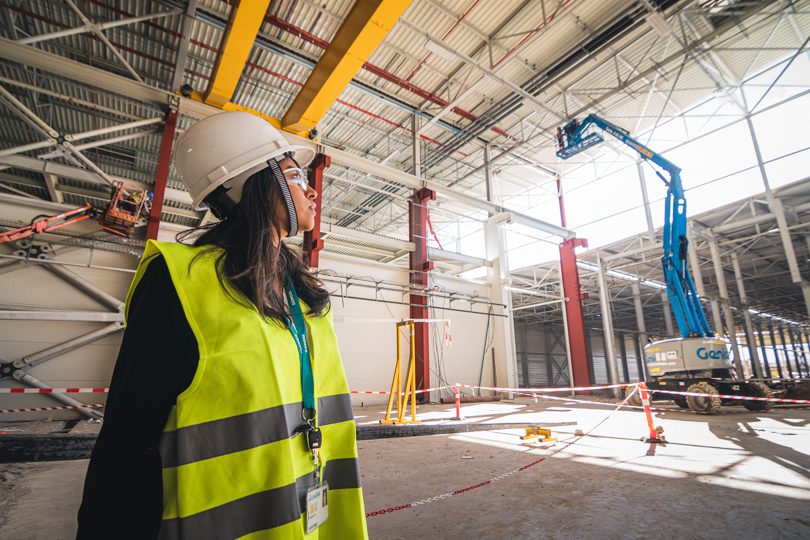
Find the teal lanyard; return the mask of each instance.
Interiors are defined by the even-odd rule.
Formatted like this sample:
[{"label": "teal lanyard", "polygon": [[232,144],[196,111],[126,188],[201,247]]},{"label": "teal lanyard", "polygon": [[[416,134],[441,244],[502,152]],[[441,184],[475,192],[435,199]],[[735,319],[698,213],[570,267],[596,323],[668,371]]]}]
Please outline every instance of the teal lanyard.
[{"label": "teal lanyard", "polygon": [[314,385],[313,373],[308,345],[306,325],[298,297],[291,280],[289,276],[286,276],[285,283],[285,293],[292,317],[292,323],[290,326],[290,331],[296,343],[298,350],[301,369],[301,379],[304,413],[306,418],[308,408],[313,419],[315,414]]}]

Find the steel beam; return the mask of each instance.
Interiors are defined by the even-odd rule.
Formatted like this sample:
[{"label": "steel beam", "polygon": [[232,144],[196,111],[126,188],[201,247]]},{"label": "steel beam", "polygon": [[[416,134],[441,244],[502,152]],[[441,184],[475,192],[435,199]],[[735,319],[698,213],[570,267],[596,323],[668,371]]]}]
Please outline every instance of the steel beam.
[{"label": "steel beam", "polygon": [[[147,130],[120,136],[102,139],[87,143],[74,145],[75,148],[80,151],[104,146],[121,142],[124,142],[152,135],[159,132],[159,128],[153,128]],[[51,159],[61,157],[64,153],[60,151],[55,151],[49,153],[36,155],[38,159]],[[128,129],[135,126],[123,124],[115,127],[116,130],[121,130]],[[149,121],[150,124],[162,122],[162,118],[157,118]],[[74,134],[73,138],[76,140],[78,136]],[[109,128],[104,130],[109,132]]]},{"label": "steel beam", "polygon": [[309,185],[315,190],[316,194],[315,202],[316,206],[315,224],[313,230],[304,232],[303,248],[304,250],[304,260],[307,265],[313,268],[317,268],[319,263],[319,252],[323,248],[324,242],[321,238],[321,221],[322,207],[323,175],[324,169],[329,167],[331,163],[329,156],[318,153],[315,157],[309,169],[308,178]]},{"label": "steel beam", "polygon": [[135,100],[145,101],[165,107],[171,99],[179,98],[181,111],[197,118],[203,118],[220,111],[214,107],[186,98],[181,97],[169,92],[81,63],[0,37],[0,55],[8,60],[32,67],[76,81],[122,95]]},{"label": "steel beam", "polygon": [[[573,370],[571,350],[570,346],[571,340],[569,328],[567,309],[567,303],[568,299],[563,296],[563,300],[560,304],[562,309],[563,319],[564,341],[563,345],[566,352],[567,376],[568,384],[571,385],[573,381]],[[562,277],[561,264],[560,262],[557,268],[557,274],[559,277],[559,289],[563,295],[564,286]]]},{"label": "steel beam", "polygon": [[[21,155],[0,157],[0,166],[14,167],[44,174],[51,174],[62,178],[66,178],[99,185],[106,185],[96,174],[89,170]],[[166,199],[191,205],[192,199],[188,192],[175,189],[167,188],[164,193]],[[154,187],[148,184],[117,176],[111,175],[111,179],[122,182],[150,192]],[[59,205],[55,208],[61,211],[65,209],[65,205]]]},{"label": "steel beam", "polygon": [[739,349],[736,336],[736,327],[735,325],[723,268],[716,241],[710,228],[707,233],[717,283],[725,317],[727,329],[727,337],[731,343],[734,356],[734,364],[737,374],[740,378],[744,378],[744,373]]},{"label": "steel beam", "polygon": [[[494,216],[485,221],[484,232],[485,254],[492,266],[486,268],[486,277],[490,292],[490,299],[493,303],[492,344],[493,386],[498,387],[514,388],[518,379],[515,351],[514,320],[512,308],[512,294],[509,289],[510,279],[506,247],[505,231],[502,226],[504,216]],[[497,312],[503,308],[503,313]]]},{"label": "steel beam", "polygon": [[[484,147],[484,165],[485,187],[486,198],[487,202],[492,202],[493,198],[492,194],[493,190],[492,180],[491,153],[491,143],[487,142]],[[558,181],[558,188],[559,186],[559,179]]]},{"label": "steel beam", "polygon": [[751,314],[749,310],[748,302],[738,258],[737,253],[733,251],[730,253],[738,291],[740,299],[742,315],[747,344],[749,349],[751,362],[754,374],[758,378],[763,378],[763,373],[758,354],[756,342],[754,338],[754,329]]},{"label": "steel beam", "polygon": [[270,0],[238,0],[232,4],[228,22],[223,32],[217,56],[208,85],[203,98],[205,103],[220,108],[231,101],[236,88],[268,8]]},{"label": "steel beam", "polygon": [[[42,120],[33,112],[11,94],[4,87],[0,86],[0,93],[3,97],[14,105],[22,114],[35,123],[40,129],[44,130],[51,139],[46,140],[49,146],[53,144],[57,144],[69,152],[108,183],[113,186],[113,182],[106,173],[74,147],[71,141],[74,139],[69,135],[63,136]],[[5,155],[10,150],[4,150],[1,155]],[[11,150],[19,152],[19,148]]]},{"label": "steel beam", "polygon": [[[410,285],[417,290],[428,287],[428,272],[433,269],[433,263],[428,260],[427,245],[427,212],[426,205],[428,201],[435,200],[435,193],[427,189],[421,189],[414,194],[409,202],[409,239],[415,246],[415,250],[409,253]],[[423,390],[430,387],[430,357],[429,324],[425,322],[416,322],[413,335],[416,366],[415,375],[417,389]],[[428,296],[412,292],[409,296],[410,308],[410,318],[415,319],[429,319]],[[430,395],[426,393],[420,395],[423,402],[430,403]]]},{"label": "steel beam", "polygon": [[648,339],[641,298],[640,288],[638,284],[634,283],[632,286],[632,290],[634,299],[634,305],[638,331],[639,332],[638,339],[640,343],[640,350],[638,351],[639,359],[639,380],[646,380],[646,360],[644,357],[644,348],[648,341]]},{"label": "steel beam", "polygon": [[672,310],[669,298],[668,293],[665,292],[660,295],[662,303],[662,307],[665,323],[668,338],[674,338],[675,334],[672,317]]},{"label": "steel beam", "polygon": [[[757,14],[777,2],[777,0],[763,0],[759,2],[752,2],[746,11],[734,17],[730,17],[711,32],[683,47],[679,50],[673,52],[666,57],[652,63],[652,66],[634,76],[623,81],[614,88],[599,95],[599,101],[605,102],[615,95],[627,91],[648,76],[661,70],[661,66],[665,66],[673,62],[682,60],[685,54],[689,55],[706,43],[710,42],[717,37],[724,34],[747,19]],[[588,112],[593,107],[593,103],[589,102],[571,114],[572,119]]]},{"label": "steel beam", "polygon": [[[786,339],[783,325],[781,320],[777,322],[777,326],[780,338],[782,345],[782,350],[784,354],[788,373],[788,378],[792,379],[797,377],[794,377],[794,372],[790,361],[790,357],[788,349],[788,343]],[[798,378],[801,378],[801,374],[797,370]]]},{"label": "steel beam", "polygon": [[317,152],[323,152],[330,156],[335,164],[342,165],[415,190],[419,190],[424,187],[443,196],[474,208],[484,210],[492,214],[507,213],[511,214],[511,221],[522,224],[528,227],[564,238],[574,238],[577,234],[564,226],[559,226],[481,199],[472,195],[465,191],[452,189],[435,182],[426,180],[400,170],[378,163],[373,162],[345,151],[330,147],[324,147],[315,142],[291,133],[283,132],[284,137],[292,144],[308,146]]},{"label": "steel beam", "polygon": [[[179,112],[198,118],[203,118],[219,112],[216,108],[194,100],[186,98],[143,84],[30,47],[18,44],[13,41],[0,37],[0,50],[5,58],[74,80],[89,84],[136,99],[166,106],[169,100],[180,99]],[[423,180],[417,177],[381,164],[373,163],[361,157],[333,148],[319,148],[314,141],[285,132],[285,137],[294,144],[311,146],[317,152],[323,152],[330,156],[335,163],[344,165],[414,189],[425,187],[441,195],[463,203],[473,208],[481,209],[491,213],[510,212],[509,209],[480,199],[465,192],[452,190],[437,183]],[[575,238],[575,233],[568,229],[516,212],[511,213],[523,219],[529,227],[565,238]]]},{"label": "steel beam", "polygon": [[411,242],[365,232],[328,223],[321,224],[321,233],[334,234],[378,244],[390,247],[396,250],[410,252],[416,249],[415,244]]},{"label": "steel beam", "polygon": [[99,312],[79,311],[0,311],[0,320],[18,320],[41,321],[59,321],[82,322],[113,322],[124,321],[124,313]]},{"label": "steel beam", "polygon": [[422,178],[421,163],[422,163],[421,140],[418,133],[419,131],[420,117],[415,112],[411,116],[411,139],[412,153],[413,175]]},{"label": "steel beam", "polygon": [[[563,296],[567,299],[565,303],[565,315],[568,332],[568,347],[570,351],[573,386],[584,387],[591,386],[593,382],[588,365],[588,346],[585,328],[582,301],[587,298],[587,293],[582,293],[576,261],[575,247],[587,247],[587,240],[574,238],[565,240],[560,247],[560,271],[563,290]],[[580,392],[586,394],[591,392]]]},{"label": "steel beam", "polygon": [[170,90],[177,91],[183,84],[185,72],[185,66],[188,55],[189,44],[195,18],[197,4],[197,0],[188,0],[183,18],[180,42],[179,42],[176,56],[174,70],[171,81]]},{"label": "steel beam", "polygon": [[163,206],[171,158],[177,119],[177,112],[176,108],[170,108],[167,114],[164,129],[153,194],[152,204],[149,217],[147,231],[147,239],[157,240],[161,222]]},{"label": "steel beam", "polygon": [[[32,387],[47,389],[52,387],[42,381],[22,370],[16,370],[13,374],[14,378]],[[64,393],[48,393],[47,395],[69,406],[82,406],[86,404],[75,399]],[[103,417],[103,413],[98,412],[87,408],[80,408],[76,411],[85,416],[95,419],[96,418]]]},{"label": "steel beam", "polygon": [[808,365],[808,355],[810,355],[810,346],[808,346],[806,334],[806,327],[801,326],[797,324],[795,325],[797,338],[798,338],[800,350],[802,351],[802,359],[804,364],[806,375],[810,378],[810,365]]},{"label": "steel beam", "polygon": [[[620,384],[614,339],[615,341],[610,302],[610,294],[607,283],[605,266],[598,251],[597,254],[598,280],[604,337],[605,350],[608,363],[609,384]],[[620,397],[620,389],[613,389],[614,397]]]},{"label": "steel beam", "polygon": [[647,190],[646,182],[643,167],[643,161],[637,161],[637,168],[639,179],[646,220],[648,228],[648,238],[654,245],[657,241],[654,224],[652,217],[649,198]]},{"label": "steel beam", "polygon": [[796,364],[798,374],[800,378],[804,377],[804,373],[802,368],[804,363],[804,353],[797,344],[797,340],[794,334],[794,324],[786,324],[787,331],[788,335],[794,354],[794,360]]},{"label": "steel beam", "polygon": [[324,152],[337,164],[345,166],[417,190],[424,187],[438,194],[471,207],[486,211],[492,214],[509,213],[512,222],[521,224],[534,229],[565,238],[576,238],[576,233],[569,229],[547,222],[490,202],[482,200],[464,191],[451,189],[436,182],[432,182],[382,164],[373,162],[345,151],[330,147],[324,148],[314,142],[294,134],[285,132],[284,136],[290,143],[304,146],[308,146],[317,152]]},{"label": "steel beam", "polygon": [[157,19],[175,15],[181,12],[180,8],[175,8],[168,11],[157,12],[113,21],[101,22],[87,22],[81,27],[70,28],[50,33],[37,35],[17,40],[17,42],[28,45],[52,39],[89,32],[133,24],[144,21]]},{"label": "steel beam", "polygon": [[626,337],[624,333],[621,333],[619,339],[620,353],[622,361],[622,370],[624,378],[623,382],[630,382],[629,368],[628,361],[626,342]]},{"label": "steel beam", "polygon": [[[781,200],[774,197],[768,178],[767,173],[758,142],[756,134],[750,115],[747,115],[746,121],[755,151],[758,165],[762,179],[766,192],[766,199],[773,213],[775,214],[783,247],[793,283],[801,283],[802,280],[785,213]],[[805,298],[805,308],[808,315],[810,315],[810,288],[801,287]]]},{"label": "steel beam", "polygon": [[772,378],[773,374],[769,364],[763,329],[761,318],[759,315],[754,320],[755,327],[759,338],[759,345],[764,366],[764,374],[765,378]]},{"label": "steel beam", "polygon": [[431,259],[444,259],[471,264],[481,267],[488,267],[492,266],[492,262],[488,260],[476,257],[474,257],[458,253],[435,248],[428,247],[428,254]]},{"label": "steel beam", "polygon": [[326,49],[282,119],[282,126],[285,130],[296,132],[313,129],[333,104],[359,70],[409,6],[413,0],[365,0],[361,2],[356,2]]},{"label": "steel beam", "polygon": [[[687,228],[688,244],[688,249],[690,264],[694,278],[694,281],[699,298],[705,298],[705,289],[696,246],[696,237],[699,233],[702,237],[704,235],[690,224]],[[710,303],[714,328],[714,332],[719,335],[723,335],[723,325],[719,304],[715,296],[708,299]]]},{"label": "steel beam", "polygon": [[779,349],[777,345],[776,337],[774,331],[773,318],[768,318],[767,322],[767,326],[770,338],[772,348],[773,348],[775,362],[778,374],[779,379],[785,378],[780,361],[779,356]]},{"label": "steel beam", "polygon": [[85,279],[64,267],[57,264],[52,264],[49,256],[44,264],[48,270],[94,298],[98,301],[106,305],[119,312],[123,312],[124,308],[124,302],[103,291]]},{"label": "steel beam", "polygon": [[110,51],[138,82],[142,83],[144,82],[138,74],[120,53],[118,50],[106,37],[99,26],[91,22],[84,14],[74,3],[72,0],[64,0],[74,11],[88,28],[107,46]]},{"label": "steel beam", "polygon": [[123,321],[113,323],[91,332],[24,357],[14,362],[14,366],[18,368],[29,366],[35,366],[99,340],[119,331],[123,330],[125,325]]},{"label": "steel beam", "polygon": [[565,115],[558,112],[540,100],[536,96],[489,69],[472,58],[457,50],[449,48],[439,39],[434,37],[415,24],[403,19],[403,23],[415,32],[421,35],[431,42],[444,49],[472,67],[477,69],[482,73],[524,98],[524,100],[532,104],[532,108],[536,107],[546,111],[566,123],[569,119]]}]

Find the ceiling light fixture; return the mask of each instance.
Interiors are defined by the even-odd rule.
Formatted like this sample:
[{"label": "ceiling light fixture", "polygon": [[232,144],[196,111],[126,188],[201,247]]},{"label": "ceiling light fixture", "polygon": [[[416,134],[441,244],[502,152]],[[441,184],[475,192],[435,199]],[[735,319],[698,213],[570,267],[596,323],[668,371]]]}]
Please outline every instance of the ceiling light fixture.
[{"label": "ceiling light fixture", "polygon": [[430,40],[428,40],[425,46],[425,48],[434,53],[438,55],[447,61],[452,61],[456,59],[455,54],[449,50],[443,45],[437,42]]},{"label": "ceiling light fixture", "polygon": [[531,99],[527,98],[523,100],[522,104],[539,113],[544,114],[550,112],[542,106],[537,102]]},{"label": "ceiling light fixture", "polygon": [[645,19],[650,26],[662,37],[669,35],[672,31],[672,28],[660,12],[652,12],[645,16]]}]

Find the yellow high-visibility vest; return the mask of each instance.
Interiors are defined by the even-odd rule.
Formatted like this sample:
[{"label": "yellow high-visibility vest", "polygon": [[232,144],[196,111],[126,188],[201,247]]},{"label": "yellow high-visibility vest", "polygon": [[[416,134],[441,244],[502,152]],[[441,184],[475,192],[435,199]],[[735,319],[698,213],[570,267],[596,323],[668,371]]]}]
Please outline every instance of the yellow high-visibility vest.
[{"label": "yellow high-visibility vest", "polygon": [[[127,313],[133,292],[151,260],[162,253],[199,349],[199,364],[191,385],[178,397],[164,429],[160,445],[163,473],[163,517],[160,539],[295,539],[368,538],[360,481],[355,427],[348,388],[330,313],[323,317],[306,317],[314,377],[318,427],[322,430],[321,478],[329,484],[328,520],[307,537],[303,519],[305,491],[315,483],[312,455],[303,436],[292,438],[293,430],[302,423],[302,390],[298,350],[290,331],[277,323],[264,321],[255,307],[235,289],[231,291],[241,304],[224,291],[217,278],[214,261],[221,251],[205,254],[192,261],[202,248],[149,241],[127,298]],[[310,309],[302,302],[304,314]]]}]

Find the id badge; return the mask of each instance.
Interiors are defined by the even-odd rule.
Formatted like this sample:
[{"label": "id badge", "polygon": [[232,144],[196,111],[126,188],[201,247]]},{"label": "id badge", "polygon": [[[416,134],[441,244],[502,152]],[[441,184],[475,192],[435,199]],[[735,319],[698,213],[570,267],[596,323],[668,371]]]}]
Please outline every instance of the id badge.
[{"label": "id badge", "polygon": [[306,534],[309,534],[326,521],[328,517],[328,484],[323,482],[308,488],[306,497],[307,509],[305,516]]}]

